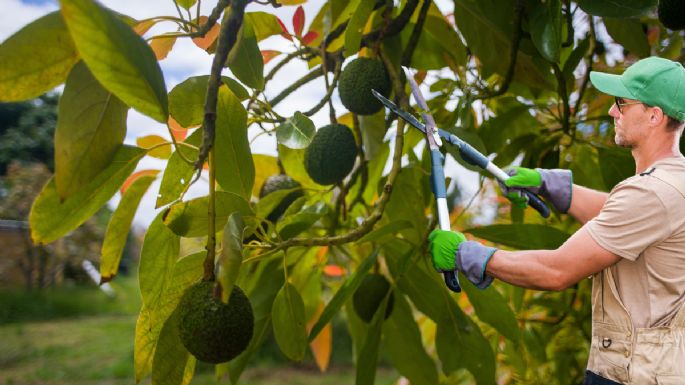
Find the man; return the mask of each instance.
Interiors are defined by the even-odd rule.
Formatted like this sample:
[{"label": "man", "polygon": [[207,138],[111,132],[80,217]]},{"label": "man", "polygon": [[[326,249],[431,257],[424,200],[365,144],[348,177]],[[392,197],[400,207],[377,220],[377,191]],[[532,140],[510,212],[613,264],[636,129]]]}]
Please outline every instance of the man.
[{"label": "man", "polygon": [[556,250],[506,251],[484,246],[477,242],[467,241],[461,233],[435,230],[430,236],[433,265],[440,271],[460,270],[474,285],[484,289],[496,278],[520,287],[547,290],[562,290],[589,276],[593,279],[592,306],[592,338],[585,384],[685,384],[685,238],[685,159],[678,149],[685,119],[685,69],[681,64],[661,58],[652,57],[636,62],[621,75],[592,72],[590,78],[595,88],[616,98],[608,114],[614,118],[616,144],[630,149],[636,165],[636,174],[620,183],[608,194],[572,184],[571,171],[518,168],[503,188],[514,204],[525,205],[527,201],[519,188],[525,188],[538,193],[559,211],[573,216],[584,225]]}]

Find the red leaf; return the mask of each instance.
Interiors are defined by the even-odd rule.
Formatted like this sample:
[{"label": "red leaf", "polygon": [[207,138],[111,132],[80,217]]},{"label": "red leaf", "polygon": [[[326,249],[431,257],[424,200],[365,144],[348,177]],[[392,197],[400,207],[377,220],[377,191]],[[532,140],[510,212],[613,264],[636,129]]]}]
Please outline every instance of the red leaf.
[{"label": "red leaf", "polygon": [[291,41],[292,41],[292,37],[290,33],[288,31],[284,24],[280,19],[281,18],[277,18],[277,20],[283,32],[283,33],[280,34],[285,38]]},{"label": "red leaf", "polygon": [[134,173],[128,177],[122,185],[120,189],[121,194],[123,195],[127,189],[134,182],[141,177],[151,175],[151,176],[155,176],[158,174],[159,170],[155,170],[149,169],[147,170],[141,170]]},{"label": "red leaf", "polygon": [[304,37],[302,37],[302,42],[306,45],[308,45],[312,42],[318,37],[318,33],[315,31],[308,31],[310,32],[306,33]]},{"label": "red leaf", "polygon": [[325,265],[323,269],[324,274],[325,274],[331,277],[340,277],[346,274],[346,270],[342,267],[337,265]]},{"label": "red leaf", "polygon": [[293,23],[295,34],[297,37],[301,37],[305,21],[305,16],[304,11],[302,6],[300,4],[296,10],[293,16]]},{"label": "red leaf", "polygon": [[271,60],[282,53],[283,52],[272,50],[262,50],[261,53],[263,58],[264,64],[266,64]]}]

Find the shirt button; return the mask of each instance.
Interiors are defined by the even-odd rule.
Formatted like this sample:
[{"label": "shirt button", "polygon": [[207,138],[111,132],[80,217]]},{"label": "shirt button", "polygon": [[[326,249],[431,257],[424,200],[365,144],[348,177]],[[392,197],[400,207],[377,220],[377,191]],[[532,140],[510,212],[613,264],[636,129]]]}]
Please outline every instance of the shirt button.
[{"label": "shirt button", "polygon": [[630,355],[630,351],[627,350],[624,352],[624,355],[627,359]]}]

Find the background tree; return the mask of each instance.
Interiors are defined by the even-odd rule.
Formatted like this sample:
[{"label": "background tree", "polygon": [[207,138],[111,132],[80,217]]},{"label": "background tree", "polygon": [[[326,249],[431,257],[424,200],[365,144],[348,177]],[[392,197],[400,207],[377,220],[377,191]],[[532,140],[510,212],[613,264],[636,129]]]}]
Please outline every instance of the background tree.
[{"label": "background tree", "polygon": [[[613,124],[606,112],[614,100],[589,87],[589,70],[620,72],[635,59],[653,54],[682,61],[683,32],[667,30],[657,21],[655,0],[624,0],[620,8],[612,1],[454,0],[453,12],[445,16],[432,1],[327,1],[305,30],[305,13],[298,8],[290,28],[268,12],[270,7],[297,4],[302,0],[254,1],[246,13],[247,0],[219,0],[210,15],[201,15],[195,0],[176,0],[178,14],[137,21],[107,9],[92,0],[60,0],[61,9],[30,24],[0,45],[0,94],[7,102],[27,99],[65,82],[55,139],[55,174],[34,202],[30,217],[33,240],[48,243],[60,238],[92,216],[119,189],[123,197],[109,224],[102,247],[103,280],[115,278],[126,234],[141,197],[155,178],[162,178],[156,205],[165,209],[149,226],[142,249],[139,275],[143,304],[137,325],[134,357],[137,381],[150,374],[153,383],[186,384],[191,380],[196,361],[180,341],[176,308],[185,290],[199,280],[217,282],[209,300],[226,302],[235,284],[240,286],[252,302],[254,326],[250,344],[238,357],[216,366],[217,375],[235,382],[271,331],[282,352],[291,360],[302,360],[309,345],[321,369],[325,370],[331,349],[330,322],[337,314],[345,319],[353,342],[358,384],[373,384],[379,350],[384,350],[397,370],[414,384],[457,383],[578,383],[584,372],[589,338],[589,284],[586,280],[561,294],[528,291],[499,283],[485,292],[467,284],[460,295],[450,293],[427,261],[426,236],[436,224],[428,182],[430,163],[420,134],[381,109],[377,113],[336,111],[330,101],[354,55],[382,62],[391,85],[390,97],[404,109],[412,109],[400,64],[417,70],[416,79],[431,91],[429,106],[439,126],[460,136],[504,166],[516,161],[524,166],[571,168],[576,183],[606,191],[635,170],[629,152],[613,147]],[[498,209],[493,225],[476,226],[476,215],[462,215],[469,205],[454,207],[452,227],[503,247],[520,248],[556,248],[580,225],[558,212],[545,221],[534,213],[511,209],[505,200],[482,199],[480,204]],[[339,156],[336,141],[316,140],[316,129],[308,117],[327,106],[332,124],[345,124],[355,137],[356,159],[349,174],[325,187],[314,182],[306,170],[308,151]],[[168,92],[158,63],[180,39],[190,38],[214,58],[210,75],[188,78]],[[129,107],[169,126],[169,132],[139,138],[136,146],[123,145]],[[320,76],[326,80],[321,102],[281,115],[275,107],[303,85]],[[299,187],[284,188],[257,199],[263,180],[280,171],[300,184],[302,193],[275,221],[267,219],[280,202]],[[306,62],[311,71],[269,99],[264,94],[275,74],[292,59]],[[376,298],[370,323],[363,322],[354,309],[352,296],[369,274],[382,275],[389,284],[363,285],[369,298]],[[278,158],[251,154],[247,127],[258,127],[278,140]],[[293,43],[290,52],[259,51],[259,41],[279,34]],[[185,193],[204,171],[209,183],[207,196],[185,200]],[[133,170],[144,155],[168,160],[163,170]],[[482,175],[482,191],[492,191],[490,175]],[[281,58],[265,75],[264,63]],[[450,156],[461,162],[456,148],[446,148]],[[154,24],[166,32],[147,33]],[[202,237],[204,250],[193,245]]]}]

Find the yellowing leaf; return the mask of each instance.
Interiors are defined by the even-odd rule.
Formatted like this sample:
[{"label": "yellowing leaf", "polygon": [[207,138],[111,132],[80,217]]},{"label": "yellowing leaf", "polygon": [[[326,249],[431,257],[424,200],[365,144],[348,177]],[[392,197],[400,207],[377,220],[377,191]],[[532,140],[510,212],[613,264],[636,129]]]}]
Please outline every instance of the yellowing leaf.
[{"label": "yellowing leaf", "polygon": [[139,22],[134,25],[133,28],[134,32],[136,32],[139,36],[143,36],[148,31],[157,23],[157,20],[153,19],[148,19]]},{"label": "yellowing leaf", "polygon": [[[314,340],[310,342],[310,347],[315,360],[321,372],[325,372],[329,365],[332,348],[332,328],[331,323],[327,323]],[[308,323],[308,331],[310,331],[322,313],[324,308],[324,303],[320,302],[315,315]]]},{"label": "yellowing leaf", "polygon": [[[166,139],[160,136],[156,135],[150,135],[146,136],[137,138],[136,142],[139,147],[143,148],[148,149],[147,155],[157,158],[162,159],[168,159],[171,155],[172,152],[171,145]],[[162,144],[168,144],[166,145],[160,145]]]},{"label": "yellowing leaf", "polygon": [[176,41],[176,36],[172,36],[170,37],[161,37],[153,39],[150,43],[150,47],[151,47],[154,53],[157,60],[160,61],[166,58],[173,47]]},{"label": "yellowing leaf", "polygon": [[136,147],[121,146],[113,158],[111,164],[90,182],[76,193],[63,201],[59,197],[55,184],[55,177],[51,178],[33,203],[29,217],[32,238],[34,242],[47,243],[54,241],[76,228],[89,218],[108,201],[135,168],[138,162],[144,155],[145,151]]},{"label": "yellowing leaf", "polygon": [[140,201],[152,182],[155,180],[156,172],[155,174],[139,177],[127,190],[123,195],[120,202],[112,216],[107,227],[101,250],[101,262],[100,266],[101,282],[107,282],[111,280],[116,276],[119,266],[129,230]]},{"label": "yellowing leaf", "polygon": [[306,3],[307,0],[277,0],[277,3],[287,6],[293,5],[297,5],[301,4]]},{"label": "yellowing leaf", "polygon": [[270,36],[282,33],[282,29],[279,24],[278,19],[275,15],[264,12],[249,12],[244,15],[245,18],[250,20],[256,35],[257,41],[260,41]]},{"label": "yellowing leaf", "polygon": [[[193,43],[200,48],[204,50],[208,50],[215,42],[219,35],[220,29],[220,25],[217,21],[210,29],[205,35],[204,37],[197,37],[192,39]],[[199,24],[202,25],[206,23],[208,18],[207,16],[201,16]]]},{"label": "yellowing leaf", "polygon": [[252,196],[258,197],[261,188],[267,178],[272,175],[278,174],[279,170],[277,162],[277,158],[268,155],[258,154],[253,154],[253,160],[255,167],[255,178],[252,191]]},{"label": "yellowing leaf", "polygon": [[[194,167],[180,156],[179,152],[189,160],[193,160],[197,158],[198,150],[184,146],[179,146],[178,151],[173,152],[167,163],[162,179],[156,203],[156,208],[166,205],[179,198],[187,185],[192,180]],[[184,142],[198,147],[202,141],[202,130],[198,129],[189,136]]]},{"label": "yellowing leaf", "polygon": [[55,181],[58,193],[62,199],[68,198],[79,191],[104,169],[110,165],[114,155],[123,142],[126,131],[127,106],[100,85],[81,61],[72,70],[67,80],[65,90],[60,100],[57,126],[55,134]]},{"label": "yellowing leaf", "polygon": [[188,130],[188,128],[185,128],[180,125],[172,116],[169,116],[169,120],[168,120],[167,124],[174,138],[178,141],[182,141],[186,138]]},{"label": "yellowing leaf", "polygon": [[53,12],[34,21],[23,28],[3,42],[0,46],[0,102],[20,101],[34,98],[64,82],[74,64],[79,60],[77,51],[63,21],[61,14]]},{"label": "yellowing leaf", "polygon": [[143,39],[116,15],[93,0],[60,0],[62,15],[79,53],[97,80],[106,88],[128,105],[148,116],[162,123],[166,123],[168,115],[167,94],[163,76],[153,52]]},{"label": "yellowing leaf", "polygon": [[120,192],[122,195],[125,194],[127,189],[136,181],[140,178],[147,176],[156,176],[160,170],[146,169],[148,170],[143,170],[137,171],[130,175],[122,185],[120,188]]}]

